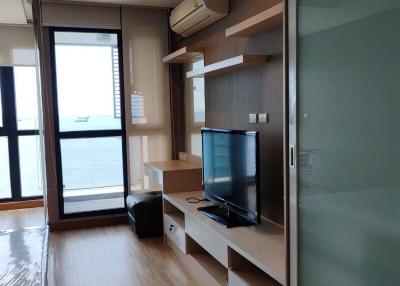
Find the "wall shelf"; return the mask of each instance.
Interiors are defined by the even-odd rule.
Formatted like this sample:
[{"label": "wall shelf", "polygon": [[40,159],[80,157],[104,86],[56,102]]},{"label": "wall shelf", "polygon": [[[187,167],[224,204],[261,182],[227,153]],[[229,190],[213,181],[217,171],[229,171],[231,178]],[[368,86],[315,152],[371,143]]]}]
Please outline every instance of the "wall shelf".
[{"label": "wall shelf", "polygon": [[280,3],[264,11],[241,22],[227,29],[225,33],[226,37],[246,37],[253,36],[257,34],[261,33],[282,25],[283,21],[283,10],[284,8],[283,3]]},{"label": "wall shelf", "polygon": [[200,48],[186,47],[184,47],[168,55],[163,58],[163,63],[184,63],[197,58],[201,58],[203,55],[203,50]]},{"label": "wall shelf", "polygon": [[211,76],[223,73],[225,73],[244,68],[250,66],[259,65],[263,64],[267,62],[267,55],[240,55],[235,57],[231,58],[209,65],[203,67],[189,72],[187,72],[187,78],[201,78],[207,76]]}]

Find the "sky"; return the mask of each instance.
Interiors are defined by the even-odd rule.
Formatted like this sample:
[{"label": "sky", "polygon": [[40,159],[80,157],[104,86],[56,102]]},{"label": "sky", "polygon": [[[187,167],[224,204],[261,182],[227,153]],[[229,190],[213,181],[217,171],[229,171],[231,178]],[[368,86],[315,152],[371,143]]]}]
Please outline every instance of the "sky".
[{"label": "sky", "polygon": [[58,102],[60,117],[72,117],[98,115],[113,115],[113,81],[112,66],[111,47],[91,46],[56,45],[56,52],[57,87],[58,95]]}]

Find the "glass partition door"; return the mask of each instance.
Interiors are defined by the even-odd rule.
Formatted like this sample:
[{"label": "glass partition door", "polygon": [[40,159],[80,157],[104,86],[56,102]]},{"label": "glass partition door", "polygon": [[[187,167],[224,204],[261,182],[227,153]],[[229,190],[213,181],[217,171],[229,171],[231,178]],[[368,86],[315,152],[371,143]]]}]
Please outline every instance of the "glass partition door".
[{"label": "glass partition door", "polygon": [[[400,159],[399,145],[400,141],[398,110],[400,106],[399,85],[400,63],[400,3],[396,0],[330,0],[324,1],[299,0],[291,1],[290,12],[292,17],[297,10],[297,35],[295,25],[291,24],[290,75],[291,84],[290,103],[290,141],[297,146],[297,164],[291,168],[291,191],[291,202],[297,202],[297,212],[292,212],[291,220],[297,221],[298,249],[292,248],[292,263],[298,261],[297,277],[291,277],[293,282],[298,276],[298,281],[290,285],[315,286],[374,286],[379,285],[392,286],[399,285],[400,229],[400,177],[397,172]],[[293,45],[297,40],[297,50]],[[293,80],[297,71],[297,81]]]},{"label": "glass partition door", "polygon": [[60,211],[63,217],[119,212],[125,209],[125,196],[127,191],[126,170],[124,103],[121,93],[122,89],[120,49],[120,31],[81,29],[51,29],[51,40],[52,48],[55,102],[54,107],[56,114],[56,138],[58,162]]}]

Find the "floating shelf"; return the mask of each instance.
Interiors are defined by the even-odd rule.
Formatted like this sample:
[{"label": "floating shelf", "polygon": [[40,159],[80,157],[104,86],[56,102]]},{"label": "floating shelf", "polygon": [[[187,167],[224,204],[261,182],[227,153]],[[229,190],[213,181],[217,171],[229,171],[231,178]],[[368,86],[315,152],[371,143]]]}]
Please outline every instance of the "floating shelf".
[{"label": "floating shelf", "polygon": [[263,64],[267,62],[267,55],[240,55],[235,57],[231,58],[209,65],[203,67],[189,72],[187,72],[187,78],[201,78],[207,76],[211,76],[236,70],[251,66]]},{"label": "floating shelf", "polygon": [[245,20],[238,24],[226,29],[226,37],[247,37],[255,35],[269,30],[282,25],[283,21],[283,11],[284,7],[282,2],[260,13]]},{"label": "floating shelf", "polygon": [[163,58],[163,63],[184,63],[197,58],[202,57],[204,51],[200,48],[184,47],[168,55]]}]

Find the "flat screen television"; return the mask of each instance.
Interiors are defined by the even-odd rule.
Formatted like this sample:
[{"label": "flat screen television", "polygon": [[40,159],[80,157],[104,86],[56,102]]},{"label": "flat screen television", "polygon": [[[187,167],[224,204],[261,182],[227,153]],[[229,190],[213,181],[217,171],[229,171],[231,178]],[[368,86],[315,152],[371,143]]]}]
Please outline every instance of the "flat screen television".
[{"label": "flat screen television", "polygon": [[204,214],[228,227],[244,225],[258,224],[260,220],[259,183],[259,147],[258,132],[254,131],[228,130],[202,128],[202,142],[203,182],[203,190],[205,198],[216,204],[214,206],[199,208]]}]

